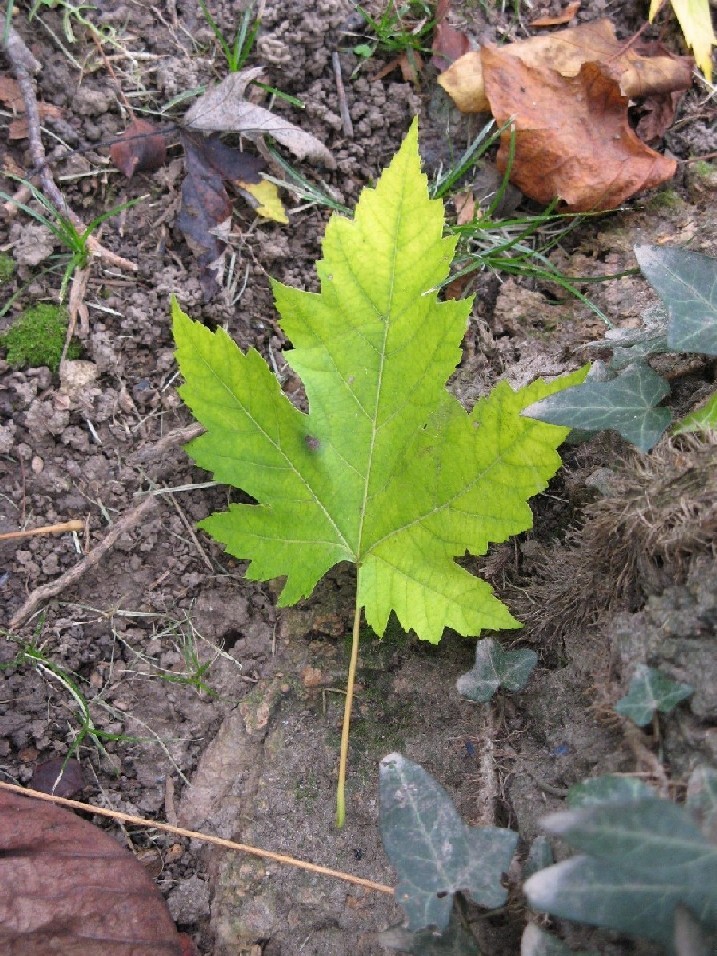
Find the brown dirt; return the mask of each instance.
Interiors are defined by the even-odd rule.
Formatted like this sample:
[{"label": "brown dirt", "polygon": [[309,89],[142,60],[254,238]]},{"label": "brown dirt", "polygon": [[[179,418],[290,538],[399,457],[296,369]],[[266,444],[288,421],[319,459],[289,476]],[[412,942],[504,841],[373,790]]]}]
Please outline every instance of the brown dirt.
[{"label": "brown dirt", "polygon": [[[333,828],[333,793],[351,617],[351,572],[333,572],[300,608],[277,612],[275,587],[244,581],[242,567],[192,526],[228,498],[222,487],[183,489],[208,479],[167,436],[192,422],[179,399],[168,313],[171,293],[194,318],[225,327],[243,348],[251,345],[280,366],[283,342],[276,325],[268,276],[302,288],[316,288],[314,266],[329,211],[294,207],[288,227],[260,221],[239,205],[231,240],[236,256],[234,276],[211,303],[204,303],[195,262],[175,226],[182,163],[176,150],[168,168],[127,181],[108,165],[106,145],[126,124],[115,84],[138,106],[157,109],[175,95],[223,75],[209,32],[195,3],[95,2],[103,23],[116,30],[112,77],[82,30],[70,51],[85,69],[78,71],[48,32],[27,25],[25,4],[17,3],[15,22],[43,64],[37,83],[43,100],[62,108],[62,119],[46,123],[75,153],[51,155],[52,170],[72,206],[86,220],[138,195],[148,197],[102,227],[102,243],[139,266],[136,276],[95,264],[85,293],[90,319],[81,344],[96,378],[75,389],[43,369],[16,371],[0,360],[0,532],[86,517],[89,536],[67,534],[0,544],[1,625],[6,626],[31,592],[68,571],[149,493],[161,491],[155,506],[90,569],[0,641],[0,661],[7,665],[29,640],[83,688],[96,729],[121,736],[96,747],[87,736],[79,749],[87,801],[233,838],[389,883],[394,880],[377,829],[377,770],[379,758],[396,749],[419,762],[450,791],[467,822],[516,826],[526,842],[538,832],[538,818],[563,804],[556,793],[591,774],[641,771],[658,742],[665,771],[678,789],[697,760],[717,765],[717,678],[705,642],[714,637],[715,619],[702,580],[714,578],[714,481],[698,497],[701,511],[683,526],[655,502],[665,485],[697,470],[714,475],[714,446],[683,450],[666,446],[644,467],[627,446],[610,436],[565,449],[565,469],[535,504],[535,531],[494,551],[481,563],[493,584],[526,625],[518,640],[540,650],[540,665],[525,691],[479,708],[457,697],[455,679],[472,665],[473,643],[450,634],[434,649],[398,632],[363,642],[351,759],[348,824],[340,833]],[[417,91],[395,74],[374,81],[375,60],[360,68],[351,50],[357,19],[349,0],[266,2],[255,56],[274,85],[307,104],[302,114],[279,100],[274,107],[325,142],[337,160],[337,171],[305,170],[349,206],[390,160],[416,111],[422,116],[422,150],[430,174],[444,158],[445,143],[462,149],[471,124],[446,109],[429,70]],[[340,883],[149,831],[116,832],[155,877],[180,928],[192,934],[201,954],[368,955],[383,953],[376,934],[402,918],[390,899]],[[576,367],[602,328],[595,315],[550,287],[483,275],[454,388],[469,403],[504,376],[514,385]],[[635,200],[627,209],[587,224],[554,258],[568,274],[594,276],[632,267],[634,242],[669,242],[717,255],[713,223],[717,178],[684,163],[669,191]],[[3,670],[0,702],[2,778],[30,784],[36,766],[68,751],[79,731],[78,714],[66,687],[45,669],[23,665]],[[626,732],[611,709],[641,648],[649,647],[650,661],[701,690],[660,742]],[[56,297],[60,278],[30,264],[25,251],[40,240],[22,215],[2,216],[0,245],[18,258],[17,274],[3,294],[21,293],[0,323],[4,331],[15,309]],[[680,160],[717,150],[714,121],[697,89],[688,96],[667,145]],[[613,320],[634,325],[652,298],[642,278],[631,277],[585,289]],[[519,907],[481,923],[482,951],[496,956],[518,952],[523,918]],[[463,15],[481,41],[523,33],[510,15],[465,2]],[[644,4],[595,4],[588,15],[614,15],[622,36],[641,25]],[[343,136],[330,54],[340,50],[354,137]],[[701,630],[699,648],[674,621],[673,606],[689,607]],[[24,142],[2,139],[3,155],[23,171],[31,167]],[[604,953],[639,952],[628,941],[598,939],[590,943]],[[192,686],[193,659],[209,666],[202,678],[212,694]],[[711,369],[694,368],[688,394],[706,386]],[[235,3],[211,4],[229,32]],[[61,18],[48,9],[40,18],[61,38]],[[669,654],[652,638],[671,621]],[[643,643],[615,638],[619,634],[645,634]],[[661,549],[662,529],[670,527],[671,545]]]}]

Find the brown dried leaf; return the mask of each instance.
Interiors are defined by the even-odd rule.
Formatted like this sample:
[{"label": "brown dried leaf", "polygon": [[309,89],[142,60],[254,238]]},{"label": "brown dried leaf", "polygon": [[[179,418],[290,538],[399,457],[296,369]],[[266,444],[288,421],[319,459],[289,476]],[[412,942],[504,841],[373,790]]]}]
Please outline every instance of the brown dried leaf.
[{"label": "brown dried leaf", "polygon": [[0,897],[2,901],[0,928],[0,950],[4,956],[111,956],[182,956],[191,952],[176,929],[161,895],[142,867],[114,838],[68,811],[40,801],[0,791]]},{"label": "brown dried leaf", "polygon": [[3,73],[0,77],[0,101],[6,106],[18,112],[24,111],[24,106],[22,94],[19,85],[15,79]]},{"label": "brown dried leaf", "polygon": [[218,234],[220,227],[231,222],[232,204],[225,187],[223,177],[213,166],[207,163],[199,140],[181,133],[185,156],[186,176],[182,184],[180,213],[177,218],[177,224],[192,252],[198,260],[201,267],[200,281],[205,296],[208,300],[217,292],[216,265],[225,248],[225,243]]},{"label": "brown dried leaf", "polygon": [[[24,114],[25,110],[24,102],[20,88],[15,79],[6,75],[0,75],[0,101],[16,113]],[[8,127],[8,138],[13,141],[28,138],[28,124],[25,116],[21,115],[11,121]],[[40,119],[61,117],[63,112],[60,107],[40,101],[37,104]]]},{"label": "brown dried leaf", "polygon": [[[585,63],[575,77],[566,77],[544,66],[531,66],[494,48],[482,50],[487,92],[496,121],[501,125],[514,118],[516,134],[514,162],[510,180],[530,197],[546,204],[558,196],[574,211],[603,210],[613,208],[640,190],[655,186],[675,175],[676,162],[655,152],[639,140],[627,123],[627,98],[622,95],[617,81],[603,73],[599,64]],[[497,161],[500,171],[505,170],[510,146],[510,133],[502,135]]]},{"label": "brown dried leaf", "polygon": [[253,71],[242,71],[237,73],[231,73],[219,84],[211,88],[195,102],[186,115],[185,123],[188,128],[204,132],[239,132],[248,136],[268,134],[282,144],[299,158],[319,162],[333,169],[336,164],[332,154],[317,138],[277,115],[244,99],[243,94]]},{"label": "brown dried leaf", "polygon": [[[567,77],[577,76],[584,62],[600,63],[605,73],[619,81],[621,93],[629,99],[659,93],[688,89],[691,84],[692,57],[643,56],[634,49],[617,41],[612,23],[604,19],[552,34],[537,36],[502,47],[501,53],[520,60],[530,66],[543,67]],[[478,52],[467,53],[439,76],[438,81],[453,99],[459,109],[464,112],[491,112],[490,98],[486,94],[485,64],[484,55],[487,47]],[[553,108],[562,110],[562,101],[558,101]]]},{"label": "brown dried leaf", "polygon": [[166,144],[164,136],[157,125],[142,119],[135,119],[110,147],[110,157],[117,168],[130,179],[135,172],[153,171],[162,167],[166,160]]},{"label": "brown dried leaf", "polygon": [[435,25],[432,47],[434,55],[430,63],[439,69],[444,69],[451,63],[467,52],[470,47],[470,41],[467,35],[450,25],[448,20],[451,6],[450,0],[439,0],[435,14]]},{"label": "brown dried leaf", "polygon": [[570,22],[577,13],[581,5],[581,0],[573,0],[573,2],[569,3],[561,14],[554,16],[547,16],[539,17],[530,21],[529,26],[533,28],[541,28],[565,24]]},{"label": "brown dried leaf", "polygon": [[177,223],[194,255],[198,258],[201,268],[200,280],[206,299],[212,298],[218,287],[216,276],[217,262],[223,254],[226,244],[222,234],[228,232],[232,213],[232,204],[225,186],[225,181],[237,184],[244,182],[256,183],[260,181],[259,172],[265,165],[262,160],[222,143],[217,136],[203,137],[181,132],[180,137],[185,154],[186,176],[182,185],[182,201]]}]

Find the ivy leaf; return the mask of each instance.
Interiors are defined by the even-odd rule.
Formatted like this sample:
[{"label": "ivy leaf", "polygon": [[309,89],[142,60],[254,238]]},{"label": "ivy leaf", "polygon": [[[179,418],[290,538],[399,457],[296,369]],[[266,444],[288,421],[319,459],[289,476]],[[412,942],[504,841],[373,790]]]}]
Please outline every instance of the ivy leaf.
[{"label": "ivy leaf", "polygon": [[537,652],[527,649],[511,651],[504,650],[499,642],[491,638],[478,640],[476,647],[476,659],[473,669],[457,678],[456,687],[462,696],[479,703],[488,702],[501,685],[511,692],[520,691],[527,682],[538,660]]},{"label": "ivy leaf", "polygon": [[609,364],[610,370],[618,371],[638,362],[642,362],[652,355],[662,354],[670,350],[667,341],[667,313],[661,304],[646,309],[642,315],[642,325],[637,328],[613,328],[606,331],[603,341],[591,343],[593,348],[604,349],[606,345],[613,349],[613,354]]},{"label": "ivy leaf", "polygon": [[454,892],[466,891],[478,905],[488,908],[500,907],[507,899],[507,891],[501,884],[502,874],[508,870],[518,839],[518,834],[506,829],[492,828],[472,828],[463,823],[446,792],[423,768],[395,752],[382,759],[380,767],[380,825],[383,845],[400,878],[394,896],[407,914],[409,930],[418,931],[434,925],[441,932],[448,926]]},{"label": "ivy leaf", "polygon": [[644,452],[648,451],[659,439],[669,424],[671,416],[669,409],[655,407],[669,392],[669,385],[645,363],[634,363],[610,381],[589,381],[544,399],[525,409],[525,414],[543,421],[591,431],[614,429]]},{"label": "ivy leaf", "polygon": [[306,415],[288,401],[272,372],[254,349],[243,355],[222,329],[212,332],[191,320],[173,303],[177,358],[186,383],[180,393],[207,431],[187,447],[190,455],[218,481],[243,489],[259,503],[234,505],[200,523],[235,556],[251,560],[246,575],[253,580],[286,579],[278,604],[289,605],[308,595],[327,570],[342,560],[358,565],[357,600],[370,626],[381,635],[394,609],[403,627],[434,643],[448,626],[463,634],[520,626],[487,584],[456,564],[455,557],[484,553],[489,544],[518,533],[533,524],[527,498],[544,489],[561,462],[556,450],[567,430],[522,418],[521,409],[583,378],[584,370],[548,384],[540,380],[516,393],[502,382],[468,414],[444,386],[459,360],[471,302],[438,302],[436,288],[447,277],[456,239],[443,237],[444,215],[440,201],[430,200],[419,162],[416,124],[375,189],[364,189],[352,221],[334,214],[328,225],[318,269],[321,293],[311,294],[274,283],[274,292],[283,330],[294,347],[285,357],[304,383],[310,411]]},{"label": "ivy leaf", "polygon": [[569,788],[567,799],[569,806],[574,809],[609,803],[624,803],[637,800],[657,799],[656,791],[638,778],[624,777],[613,775],[604,775],[599,777],[587,779]]},{"label": "ivy leaf", "polygon": [[703,833],[711,843],[717,844],[717,770],[706,766],[698,766],[691,775],[688,782],[685,806],[698,824]]},{"label": "ivy leaf", "polygon": [[662,800],[652,798],[623,804],[605,804],[551,815],[542,823],[550,832],[565,839],[572,847],[591,855],[575,857],[536,873],[523,886],[531,906],[555,915],[652,939],[670,947],[673,938],[675,909],[681,903],[687,906],[701,922],[713,929],[717,924],[717,847],[710,846],[683,808]]},{"label": "ivy leaf", "polygon": [[521,956],[598,956],[593,952],[589,953],[585,951],[576,952],[563,942],[533,923],[526,926],[521,939]]},{"label": "ivy leaf", "polygon": [[656,669],[640,664],[636,669],[631,681],[628,694],[616,703],[615,708],[617,713],[630,719],[639,726],[644,726],[652,720],[655,710],[667,714],[695,691],[690,685],[675,682]]},{"label": "ivy leaf", "polygon": [[465,927],[461,919],[456,917],[455,907],[451,913],[450,921],[447,929],[439,935],[429,930],[412,933],[401,926],[393,927],[378,934],[380,945],[386,949],[416,956],[481,956],[477,940]]},{"label": "ivy leaf", "polygon": [[673,350],[705,353],[717,356],[717,259],[677,247],[673,248],[650,245],[635,246],[635,253],[642,272],[663,301],[668,310],[668,344]]},{"label": "ivy leaf", "polygon": [[533,841],[531,845],[526,859],[522,867],[522,873],[523,879],[526,879],[534,873],[551,865],[554,863],[554,857],[552,849],[546,835],[539,834]]}]

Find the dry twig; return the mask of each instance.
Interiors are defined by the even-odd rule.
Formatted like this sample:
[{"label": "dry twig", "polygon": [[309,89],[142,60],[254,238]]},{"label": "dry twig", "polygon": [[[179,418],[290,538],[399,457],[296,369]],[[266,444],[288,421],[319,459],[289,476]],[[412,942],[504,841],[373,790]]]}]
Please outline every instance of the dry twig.
[{"label": "dry twig", "polygon": [[354,134],[352,122],[348,108],[342,76],[340,59],[338,52],[332,52],[332,61],[335,77],[341,117],[343,126],[343,132],[346,137],[352,138]]},{"label": "dry twig", "polygon": [[66,522],[20,531],[8,532],[0,534],[0,541],[16,539],[48,534],[61,534],[74,531],[83,531],[85,528],[85,522],[78,519],[73,519]]},{"label": "dry twig", "polygon": [[258,857],[334,878],[389,895],[394,895],[394,889],[390,886],[330,868],[318,865],[292,857],[195,831],[186,830],[172,825],[146,819],[106,808],[102,808],[8,783],[0,782],[0,788],[16,793],[29,798],[33,798],[140,826],[156,829],[183,837],[193,839],[242,852]]},{"label": "dry twig", "polygon": [[119,538],[146,519],[158,506],[157,496],[149,496],[128,512],[113,526],[103,540],[85,556],[83,560],[56,579],[35,589],[12,618],[9,625],[10,631],[19,628],[40,606],[43,602],[55,596],[78,581],[85,573],[97,565],[108,551],[112,549]]},{"label": "dry twig", "polygon": [[[9,29],[5,51],[14,71],[23,99],[28,126],[28,139],[30,153],[34,167],[38,172],[38,176],[43,193],[62,214],[68,218],[79,232],[84,232],[86,227],[82,221],[69,207],[55,182],[47,164],[45,152],[42,143],[40,121],[33,76],[40,71],[40,66],[17,31],[11,25]],[[87,247],[92,255],[117,268],[137,272],[136,264],[104,248],[94,236],[88,236]]]}]

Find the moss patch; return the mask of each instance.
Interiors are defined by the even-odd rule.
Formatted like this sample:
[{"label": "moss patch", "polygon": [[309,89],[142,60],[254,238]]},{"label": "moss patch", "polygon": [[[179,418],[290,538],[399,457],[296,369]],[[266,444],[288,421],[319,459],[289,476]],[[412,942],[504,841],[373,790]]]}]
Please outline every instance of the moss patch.
[{"label": "moss patch", "polygon": [[15,267],[13,258],[6,254],[0,254],[0,285],[7,283],[12,276],[14,272]]},{"label": "moss patch", "polygon": [[[5,334],[0,337],[0,346],[7,351],[7,362],[14,367],[36,367],[47,366],[53,373],[58,370],[68,326],[68,313],[63,307],[47,304],[38,304],[22,313]],[[71,342],[67,354],[68,359],[78,358],[82,351],[78,343]]]}]

